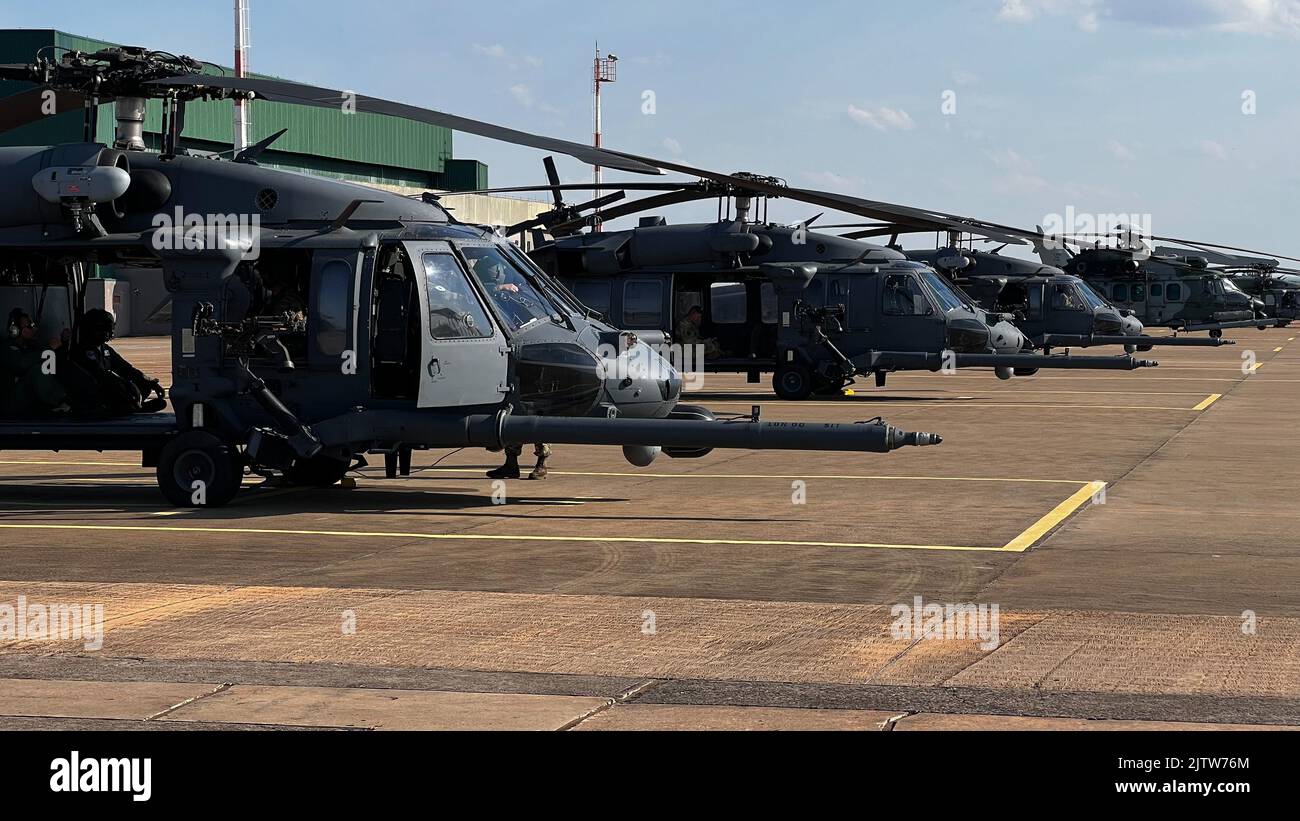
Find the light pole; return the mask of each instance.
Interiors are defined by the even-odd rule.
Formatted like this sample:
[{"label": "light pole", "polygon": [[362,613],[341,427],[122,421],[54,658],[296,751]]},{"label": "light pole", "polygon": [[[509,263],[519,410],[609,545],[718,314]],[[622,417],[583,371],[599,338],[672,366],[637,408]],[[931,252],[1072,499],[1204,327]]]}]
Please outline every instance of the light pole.
[{"label": "light pole", "polygon": [[[616,82],[618,56],[612,53],[603,58],[597,43],[593,69],[594,113],[594,146],[600,149],[602,142],[601,104],[601,84]],[[594,166],[595,196],[600,196],[600,187],[602,180],[602,169],[598,166]],[[599,230],[601,222],[598,208],[592,216],[592,225],[594,230]]]}]

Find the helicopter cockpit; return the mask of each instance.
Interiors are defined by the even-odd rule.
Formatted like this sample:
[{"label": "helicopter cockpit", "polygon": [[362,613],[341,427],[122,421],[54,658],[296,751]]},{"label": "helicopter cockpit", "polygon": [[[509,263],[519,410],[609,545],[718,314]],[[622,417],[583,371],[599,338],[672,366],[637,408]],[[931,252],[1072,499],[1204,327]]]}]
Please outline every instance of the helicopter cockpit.
[{"label": "helicopter cockpit", "polygon": [[553,303],[550,298],[535,286],[515,262],[511,260],[496,246],[467,246],[459,248],[476,277],[491,296],[495,305],[506,321],[511,330],[517,331],[535,322],[562,318],[562,306]]}]

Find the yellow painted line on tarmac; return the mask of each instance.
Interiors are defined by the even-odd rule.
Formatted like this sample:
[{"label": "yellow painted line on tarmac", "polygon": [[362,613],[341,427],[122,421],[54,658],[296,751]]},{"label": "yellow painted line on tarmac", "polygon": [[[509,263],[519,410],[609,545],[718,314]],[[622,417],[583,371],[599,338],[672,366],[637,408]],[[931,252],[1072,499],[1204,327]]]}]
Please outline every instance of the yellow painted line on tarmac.
[{"label": "yellow painted line on tarmac", "polygon": [[1204,411],[1214,404],[1223,397],[1223,394],[1212,394],[1192,409],[1196,411]]},{"label": "yellow painted line on tarmac", "polygon": [[0,529],[25,530],[67,530],[80,531],[198,533],[283,536],[294,536],[455,541],[590,543],[608,542],[640,544],[805,547],[898,549],[979,552],[1004,552],[1006,548],[936,545],[802,541],[609,536],[564,536],[477,534],[449,534],[244,528],[153,526],[2,523]]},{"label": "yellow painted line on tarmac", "polygon": [[1106,482],[1096,481],[1087,484],[1007,544],[1001,549],[1008,552],[1023,552],[1029,549],[1054,528],[1107,487]]},{"label": "yellow painted line on tarmac", "polygon": [[[536,542],[551,543],[606,543],[765,547],[811,547],[841,549],[886,549],[958,552],[1024,552],[1108,485],[1104,481],[1086,482],[1071,496],[1003,547],[901,544],[895,543],[725,539],[665,537],[485,534],[475,533],[431,533],[197,526],[93,525],[82,524],[0,523],[0,530],[187,533],[322,537],[369,539],[402,539],[432,541]],[[925,477],[938,481],[964,481],[1059,482],[1055,480],[990,479]],[[188,511],[165,511],[153,515],[164,516]]]},{"label": "yellow painted line on tarmac", "polygon": [[1280,346],[1273,349],[1273,352],[1276,353],[1283,351],[1283,347]]},{"label": "yellow painted line on tarmac", "polygon": [[[643,472],[588,472],[551,470],[548,475],[603,477],[698,479],[795,480],[837,480],[930,481],[1064,484],[1077,485],[1082,483],[1078,480],[1041,479],[1000,477],[952,477],[930,476],[864,475],[826,475],[716,474],[696,473],[670,474]],[[423,468],[424,472],[473,474],[481,476],[481,470],[448,466]]]},{"label": "yellow painted line on tarmac", "polygon": [[67,466],[71,465],[82,466],[119,466],[140,468],[140,464],[132,463],[108,462],[72,461],[36,460],[0,460],[0,464],[23,465],[44,465]]}]

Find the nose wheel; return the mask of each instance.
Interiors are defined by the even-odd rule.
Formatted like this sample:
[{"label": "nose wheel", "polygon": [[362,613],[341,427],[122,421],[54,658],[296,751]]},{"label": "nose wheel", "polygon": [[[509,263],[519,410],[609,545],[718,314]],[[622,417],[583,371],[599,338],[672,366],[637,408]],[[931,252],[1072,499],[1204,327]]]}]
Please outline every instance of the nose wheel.
[{"label": "nose wheel", "polygon": [[776,371],[773,377],[773,388],[778,398],[788,401],[802,401],[812,395],[814,387],[813,377],[809,369],[802,364],[784,365]]},{"label": "nose wheel", "polygon": [[190,430],[177,435],[162,449],[156,471],[157,480],[162,493],[171,504],[178,507],[221,507],[233,500],[242,482],[243,462],[237,448],[211,433],[200,430]]}]

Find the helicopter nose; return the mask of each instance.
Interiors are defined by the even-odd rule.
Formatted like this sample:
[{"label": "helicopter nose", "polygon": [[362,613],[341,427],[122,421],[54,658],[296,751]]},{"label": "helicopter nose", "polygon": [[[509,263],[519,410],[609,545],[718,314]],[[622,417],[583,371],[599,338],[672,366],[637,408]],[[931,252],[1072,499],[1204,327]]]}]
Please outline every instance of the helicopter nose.
[{"label": "helicopter nose", "polygon": [[1002,353],[1018,352],[1024,349],[1026,344],[1026,339],[1022,331],[1011,322],[1003,320],[996,323],[990,329],[990,335],[991,343],[995,351]]},{"label": "helicopter nose", "polygon": [[660,418],[666,416],[676,404],[681,395],[684,382],[677,370],[655,350],[643,342],[639,342],[614,358],[605,360],[605,391],[608,400],[622,416],[638,418]]}]

